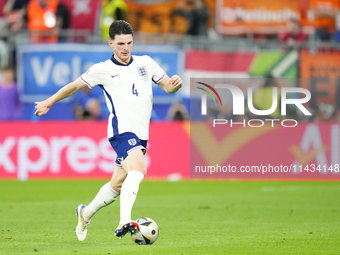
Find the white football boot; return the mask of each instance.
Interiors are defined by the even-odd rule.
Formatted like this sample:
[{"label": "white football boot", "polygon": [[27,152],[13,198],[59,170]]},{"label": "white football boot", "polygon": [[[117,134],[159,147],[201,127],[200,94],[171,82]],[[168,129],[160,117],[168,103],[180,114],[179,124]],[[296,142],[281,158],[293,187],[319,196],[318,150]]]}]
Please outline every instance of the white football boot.
[{"label": "white football boot", "polygon": [[86,237],[87,233],[87,229],[90,223],[90,221],[85,221],[83,217],[83,210],[84,210],[86,206],[82,204],[81,204],[76,207],[76,213],[78,217],[78,223],[75,230],[77,237],[79,241],[84,241]]}]

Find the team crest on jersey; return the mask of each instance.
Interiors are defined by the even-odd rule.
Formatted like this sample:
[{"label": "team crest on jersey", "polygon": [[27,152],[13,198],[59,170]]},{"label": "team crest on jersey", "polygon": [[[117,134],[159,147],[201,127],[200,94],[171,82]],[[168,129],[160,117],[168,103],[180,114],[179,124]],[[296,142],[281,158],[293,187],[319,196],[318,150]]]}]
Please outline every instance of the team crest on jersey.
[{"label": "team crest on jersey", "polygon": [[136,139],[129,139],[128,142],[131,146],[133,146],[137,144],[137,143]]},{"label": "team crest on jersey", "polygon": [[138,72],[140,76],[145,77],[147,77],[148,73],[147,74],[147,70],[145,66],[141,66],[143,67],[137,67]]}]

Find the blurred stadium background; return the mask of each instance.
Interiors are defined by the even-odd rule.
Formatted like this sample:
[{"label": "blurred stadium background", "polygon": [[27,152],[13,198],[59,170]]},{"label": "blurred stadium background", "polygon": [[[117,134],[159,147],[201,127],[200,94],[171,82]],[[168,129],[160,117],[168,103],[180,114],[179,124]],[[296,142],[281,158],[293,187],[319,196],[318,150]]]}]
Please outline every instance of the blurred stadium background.
[{"label": "blurred stadium background", "polygon": [[[170,76],[176,74],[182,75],[184,82],[183,89],[174,95],[166,94],[154,84],[154,105],[151,127],[151,136],[148,151],[148,178],[190,178],[189,163],[190,129],[188,121],[196,115],[190,107],[190,78],[299,78],[314,79],[302,85],[315,93],[310,107],[314,112],[314,118],[305,120],[305,127],[312,123],[325,141],[320,146],[312,143],[316,151],[313,158],[298,158],[288,149],[295,143],[300,144],[305,128],[301,129],[286,150],[280,152],[283,161],[291,163],[298,159],[302,165],[323,158],[316,156],[323,152],[328,163],[339,163],[339,143],[329,144],[335,139],[339,140],[338,127],[339,114],[340,34],[339,1],[330,1],[320,7],[335,14],[331,22],[336,29],[326,36],[319,31],[315,12],[316,0],[260,0],[256,1],[234,0],[205,0],[203,8],[209,15],[206,20],[202,14],[195,17],[186,15],[195,8],[195,1],[169,0],[126,0],[123,9],[127,14],[126,18],[135,30],[133,54],[140,55],[148,54],[156,60]],[[37,178],[109,178],[112,171],[115,154],[109,147],[105,136],[107,111],[101,91],[95,91],[93,97],[99,100],[102,107],[99,115],[94,120],[85,113],[77,114],[76,104],[85,98],[75,97],[56,104],[47,115],[37,118],[34,114],[34,102],[41,100],[54,93],[62,86],[77,78],[95,62],[106,60],[112,53],[100,31],[105,29],[103,18],[107,18],[103,11],[110,1],[83,0],[60,0],[69,13],[68,19],[61,15],[67,22],[67,28],[59,27],[57,40],[46,35],[45,42],[37,41],[33,30],[23,24],[17,31],[12,26],[17,20],[17,12],[0,13],[0,45],[1,67],[15,66],[15,78],[20,97],[20,110],[17,120],[5,119],[0,122],[0,178],[20,179]],[[305,35],[298,39],[287,40],[281,37],[290,33],[287,26],[290,20],[298,20],[299,33]],[[192,20],[203,27],[203,32],[188,31]],[[245,144],[239,150],[245,154],[254,149]],[[0,11],[6,5],[7,1],[1,0]],[[276,136],[278,143],[286,138]],[[163,144],[171,144],[170,148],[163,148]],[[45,32],[54,30],[53,24]],[[114,20],[114,7],[110,21]],[[297,81],[293,86],[301,86]],[[321,122],[327,122],[325,128]],[[334,132],[329,137],[330,129]],[[272,141],[268,137],[264,141]]]},{"label": "blurred stadium background", "polygon": [[[276,164],[304,166],[314,164],[327,169],[340,164],[340,31],[339,0],[186,0],[41,0],[53,9],[35,14],[37,0],[0,0],[0,254],[116,254],[120,253],[163,254],[339,254],[339,198],[338,172],[310,173],[314,181],[280,180],[277,174],[265,180],[225,179],[202,180],[190,177],[192,151],[202,165]],[[37,118],[34,114],[34,102],[45,99],[64,85],[77,78],[94,63],[108,59],[113,54],[102,31],[118,16],[127,19],[135,29],[133,55],[147,54],[156,60],[169,75],[180,74],[184,81],[183,88],[174,95],[167,95],[154,84],[154,102],[146,160],[148,169],[133,210],[133,217],[151,217],[160,226],[160,237],[152,247],[138,247],[128,237],[120,240],[112,236],[119,218],[118,201],[108,210],[101,210],[91,224],[86,242],[79,242],[73,233],[76,222],[74,207],[80,203],[88,203],[102,185],[110,179],[114,167],[115,153],[110,147],[106,137],[107,113],[102,93],[99,88],[90,91],[79,92],[73,97],[56,104],[47,115]],[[284,130],[280,125],[250,130],[241,128],[224,130],[223,135],[214,134],[202,120],[199,101],[190,98],[190,78],[209,79],[219,78],[255,82],[259,91],[268,79],[275,79],[279,86],[301,86],[311,91],[313,97],[306,106],[314,115],[309,119],[290,111],[288,115],[300,122],[296,128]],[[234,119],[227,103],[221,108],[207,108],[219,118]],[[29,25],[26,17],[46,17],[40,25]],[[265,100],[260,101],[259,109],[268,109]],[[327,16],[326,21],[319,18],[321,14]],[[214,175],[200,175],[209,178]],[[193,131],[193,123],[198,124]]]}]

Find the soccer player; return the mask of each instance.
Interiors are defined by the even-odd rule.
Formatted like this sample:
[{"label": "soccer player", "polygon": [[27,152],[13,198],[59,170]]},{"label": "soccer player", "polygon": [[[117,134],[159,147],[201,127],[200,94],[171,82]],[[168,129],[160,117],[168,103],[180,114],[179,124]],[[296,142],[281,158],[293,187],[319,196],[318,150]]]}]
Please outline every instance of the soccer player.
[{"label": "soccer player", "polygon": [[169,78],[159,65],[148,56],[132,56],[131,52],[133,44],[133,30],[128,22],[120,20],[112,23],[109,30],[110,39],[108,42],[114,53],[112,57],[104,62],[95,64],[85,73],[76,80],[66,85],[45,101],[37,102],[35,107],[37,116],[45,115],[55,103],[72,95],[86,86],[92,88],[97,85],[103,89],[107,105],[110,111],[107,130],[109,142],[117,154],[114,171],[110,182],[106,183],[88,206],[81,204],[76,208],[78,219],[78,224],[75,231],[79,240],[83,241],[86,237],[88,226],[94,214],[100,209],[112,203],[120,196],[120,222],[114,234],[120,238],[129,232],[134,232],[139,225],[131,219],[131,211],[137,195],[140,184],[147,172],[144,156],[149,136],[149,124],[151,115],[153,98],[152,91],[152,80],[158,84],[165,92],[171,94],[176,92],[182,87],[182,80],[177,74]]}]

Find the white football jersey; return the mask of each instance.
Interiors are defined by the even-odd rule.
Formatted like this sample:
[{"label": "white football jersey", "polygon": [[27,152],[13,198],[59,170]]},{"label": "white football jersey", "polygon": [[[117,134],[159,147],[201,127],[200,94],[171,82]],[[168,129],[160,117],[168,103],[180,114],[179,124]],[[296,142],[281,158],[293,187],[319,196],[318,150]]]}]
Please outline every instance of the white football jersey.
[{"label": "white football jersey", "polygon": [[110,112],[108,124],[108,138],[110,139],[115,135],[127,132],[131,132],[135,134],[142,140],[148,140],[149,136],[149,124],[151,116],[153,100],[152,84],[152,80],[157,83],[161,81],[166,75],[163,69],[149,56],[132,56],[130,63],[126,65],[120,63],[113,57],[109,60],[95,64],[85,73],[79,78],[91,88],[98,85],[103,89],[106,100],[107,106]]}]

